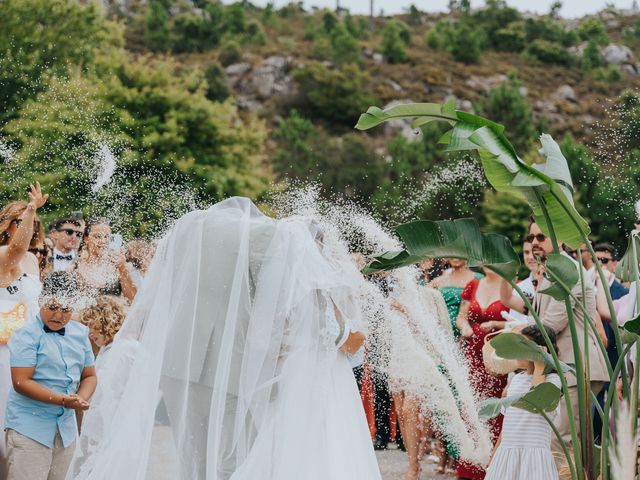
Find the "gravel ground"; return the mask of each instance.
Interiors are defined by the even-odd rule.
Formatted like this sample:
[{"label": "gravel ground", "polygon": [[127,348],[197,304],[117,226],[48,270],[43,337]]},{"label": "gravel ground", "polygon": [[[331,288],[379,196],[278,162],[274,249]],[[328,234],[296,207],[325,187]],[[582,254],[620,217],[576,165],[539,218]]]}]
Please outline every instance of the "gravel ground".
[{"label": "gravel ground", "polygon": [[[388,450],[380,452],[376,452],[383,480],[403,480],[407,461],[406,453],[392,447]],[[448,476],[436,474],[435,469],[436,465],[425,459],[422,463],[422,472],[419,480],[436,480],[454,479],[456,476]]]},{"label": "gravel ground", "polygon": [[[147,478],[155,480],[174,480],[179,477],[176,466],[177,461],[169,427],[157,425],[154,430],[153,443],[149,468]],[[396,449],[394,445],[390,444],[390,449],[382,452],[376,452],[383,480],[403,480],[407,460],[406,453]],[[449,480],[455,477],[439,475],[435,473],[435,465],[426,459],[422,463],[423,470],[419,480]]]}]

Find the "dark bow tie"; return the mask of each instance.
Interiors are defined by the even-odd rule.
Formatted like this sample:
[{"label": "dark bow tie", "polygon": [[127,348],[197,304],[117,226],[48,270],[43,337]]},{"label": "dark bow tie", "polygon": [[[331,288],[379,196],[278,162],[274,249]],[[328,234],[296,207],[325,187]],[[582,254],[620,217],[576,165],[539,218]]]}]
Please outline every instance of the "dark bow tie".
[{"label": "dark bow tie", "polygon": [[65,335],[65,327],[62,328],[58,330],[54,330],[50,329],[46,324],[43,327],[43,328],[46,333],[55,333],[60,335],[63,336]]},{"label": "dark bow tie", "polygon": [[73,256],[71,255],[64,255],[56,254],[55,259],[58,260],[64,260],[69,261],[73,260]]}]

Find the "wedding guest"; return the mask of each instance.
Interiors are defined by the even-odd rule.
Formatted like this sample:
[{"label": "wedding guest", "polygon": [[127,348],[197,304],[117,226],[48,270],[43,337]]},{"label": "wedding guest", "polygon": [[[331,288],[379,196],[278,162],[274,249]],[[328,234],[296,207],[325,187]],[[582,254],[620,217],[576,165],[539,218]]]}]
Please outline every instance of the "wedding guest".
[{"label": "wedding guest", "polygon": [[87,222],[78,257],[69,269],[78,275],[80,287],[92,296],[109,295],[118,297],[122,296],[130,303],[132,302],[137,290],[134,281],[126,263],[126,257],[121,251],[110,248],[110,242],[112,230],[107,220],[99,218]]},{"label": "wedding guest", "polygon": [[609,280],[609,288],[612,299],[616,300],[629,293],[629,289],[624,286],[615,276],[615,271],[617,264],[615,247],[608,243],[599,243],[594,248],[598,260],[604,270],[611,273]]},{"label": "wedding guest", "polygon": [[[496,445],[496,449],[486,474],[485,480],[497,480],[530,478],[538,480],[558,480],[558,472],[551,451],[552,429],[542,416],[516,407],[509,407],[504,414],[502,431]],[[514,375],[507,387],[507,397],[526,394],[531,388],[545,382],[550,382],[560,388],[560,379],[556,373],[545,374],[545,365],[526,360],[522,360],[520,365],[522,369]],[[521,334],[546,349],[546,343],[539,328],[535,325],[529,325],[522,330]],[[548,327],[544,327],[556,351],[558,351],[554,331]],[[557,411],[547,414],[553,419]]]},{"label": "wedding guest", "polygon": [[431,283],[435,279],[439,277],[443,274],[446,269],[446,264],[443,260],[438,258],[432,259],[426,259],[418,263],[418,267],[420,272],[420,276],[419,281],[420,285],[425,285]]},{"label": "wedding guest", "polygon": [[54,246],[51,258],[52,267],[53,271],[66,270],[72,262],[76,259],[81,240],[83,236],[83,232],[81,220],[75,217],[67,217],[58,219],[51,223],[50,238],[53,240]]},{"label": "wedding guest", "polygon": [[434,279],[428,286],[438,289],[444,298],[449,314],[455,340],[459,338],[459,331],[456,323],[462,300],[461,295],[466,285],[479,275],[469,269],[465,260],[453,258],[445,259],[450,267],[440,276]]},{"label": "wedding guest", "polygon": [[[494,375],[486,369],[483,361],[482,350],[486,336],[490,333],[503,329],[506,323],[501,314],[509,309],[500,300],[500,288],[503,280],[492,270],[485,268],[485,278],[472,280],[465,288],[461,296],[464,301],[459,312],[457,323],[462,339],[464,354],[468,364],[471,383],[479,400],[501,396],[507,382],[507,375]],[[485,472],[481,467],[464,462],[460,462],[456,472],[457,476],[466,479],[484,479]],[[489,421],[493,441],[496,441],[500,433],[502,422],[502,415]]]},{"label": "wedding guest", "polygon": [[133,280],[137,289],[139,289],[155,252],[155,248],[152,243],[141,239],[134,239],[128,242],[127,241],[126,254],[126,261]]},{"label": "wedding guest", "polygon": [[40,311],[34,320],[16,331],[10,340],[12,389],[10,393],[6,413],[6,433],[8,456],[8,480],[64,480],[73,454],[77,431],[75,410],[85,410],[89,408],[88,402],[96,387],[94,359],[88,339],[88,329],[79,323],[70,321],[77,299],[78,284],[73,274],[61,271],[52,273],[45,279],[40,297]]},{"label": "wedding guest", "polygon": [[[558,346],[560,350],[559,359],[566,363],[576,363],[576,354],[574,353],[568,316],[564,301],[556,300],[549,295],[537,293],[534,306],[543,324],[553,329],[556,333]],[[583,339],[585,335],[585,328],[588,340],[590,388],[594,395],[598,395],[608,378],[604,357],[599,347],[594,333],[585,323],[584,313],[577,303],[573,303],[573,317],[578,338]],[[569,422],[574,422],[579,434],[580,424],[578,417],[578,394],[576,380],[573,375],[568,375],[569,395],[575,418],[569,419],[564,401],[560,403],[560,411],[554,422],[567,446],[571,444],[571,438],[569,428]],[[532,246],[534,254],[544,258],[554,252],[551,239],[544,234],[536,222],[532,222],[528,233],[533,236]],[[586,309],[591,318],[596,318],[595,285],[587,280],[584,286],[586,298],[582,293],[583,287],[579,281],[572,289],[572,295],[581,303],[584,297],[586,304]],[[564,454],[556,438],[552,438],[552,448],[559,467],[562,466]],[[541,282],[538,286],[538,292],[550,286],[550,281],[542,276]],[[571,258],[568,254],[563,253],[567,258]],[[578,262],[573,261],[578,269]]]},{"label": "wedding guest", "polygon": [[[29,191],[29,201],[15,201],[8,204],[0,211],[0,432],[4,432],[4,414],[11,383],[10,372],[9,350],[7,344],[13,333],[37,313],[38,308],[37,301],[41,286],[37,258],[28,250],[42,248],[44,235],[43,229],[36,211],[44,205],[48,197],[42,193],[39,182]],[[5,467],[6,452],[4,435],[0,435],[0,478],[6,478]]]}]

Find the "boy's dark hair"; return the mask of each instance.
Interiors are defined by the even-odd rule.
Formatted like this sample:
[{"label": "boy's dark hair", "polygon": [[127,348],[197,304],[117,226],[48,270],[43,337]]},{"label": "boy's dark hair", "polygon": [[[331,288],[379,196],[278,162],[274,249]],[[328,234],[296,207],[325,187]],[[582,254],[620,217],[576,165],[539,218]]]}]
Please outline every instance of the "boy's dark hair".
[{"label": "boy's dark hair", "polygon": [[616,250],[614,246],[606,242],[601,242],[603,243],[598,243],[594,248],[595,252],[606,252],[610,253],[612,258],[615,259],[616,257]]},{"label": "boy's dark hair", "polygon": [[76,296],[79,289],[79,286],[75,274],[65,271],[56,271],[51,273],[43,280],[41,296],[47,298],[55,299],[68,298]]},{"label": "boy's dark hair", "polygon": [[81,220],[76,217],[65,217],[63,218],[57,219],[50,223],[49,226],[49,231],[58,231],[65,224],[71,224],[77,227],[82,227]]},{"label": "boy's dark hair", "polygon": [[[521,332],[521,334],[531,339],[535,343],[540,346],[546,347],[546,343],[541,331],[535,323],[524,328]],[[558,348],[557,343],[557,336],[554,330],[544,324],[544,328],[549,338],[554,349],[559,356],[559,352]]]}]

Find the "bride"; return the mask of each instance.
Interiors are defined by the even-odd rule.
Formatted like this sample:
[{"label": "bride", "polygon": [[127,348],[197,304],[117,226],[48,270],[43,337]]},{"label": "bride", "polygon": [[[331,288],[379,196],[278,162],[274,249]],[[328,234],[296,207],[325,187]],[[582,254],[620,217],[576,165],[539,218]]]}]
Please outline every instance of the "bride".
[{"label": "bride", "polygon": [[364,337],[358,299],[364,280],[347,254],[325,240],[317,223],[300,218],[277,220],[264,216],[248,199],[232,198],[203,211],[191,212],[180,219],[159,246],[144,283],[110,352],[109,362],[99,373],[99,388],[85,418],[68,479],[104,480],[117,478],[136,480],[151,478],[147,468],[159,444],[153,437],[161,418],[155,411],[166,410],[181,479],[208,480],[376,480],[380,477],[358,391],[347,357],[361,347]]}]

